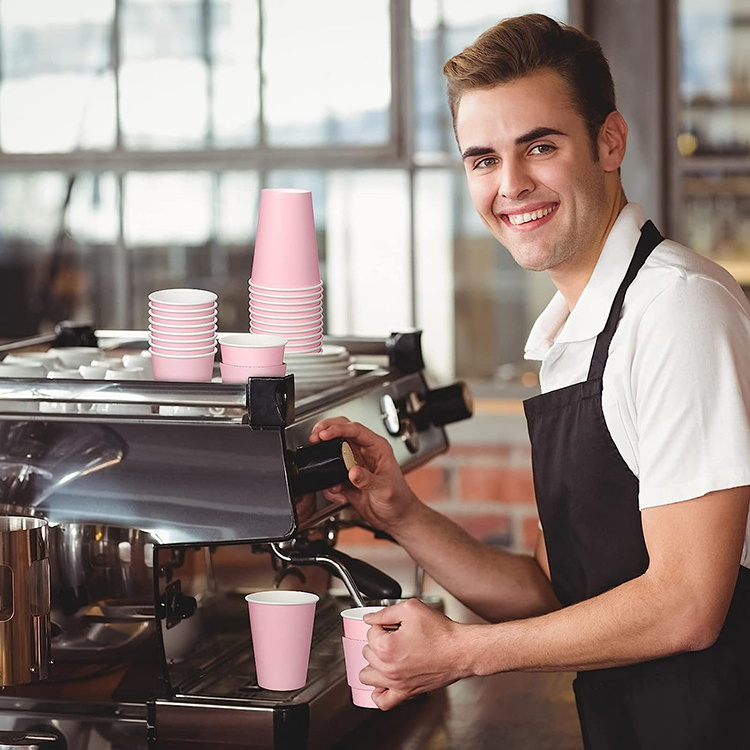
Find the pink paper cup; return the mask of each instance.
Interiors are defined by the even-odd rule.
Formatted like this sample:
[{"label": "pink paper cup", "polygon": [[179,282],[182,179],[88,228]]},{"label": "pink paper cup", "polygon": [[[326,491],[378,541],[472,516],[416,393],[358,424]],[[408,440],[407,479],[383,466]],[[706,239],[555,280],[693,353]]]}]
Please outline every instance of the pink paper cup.
[{"label": "pink paper cup", "polygon": [[342,641],[346,668],[347,682],[351,689],[352,701],[357,706],[369,708],[378,708],[372,698],[373,687],[360,682],[359,674],[368,664],[362,652],[367,641],[342,637]]},{"label": "pink paper cup", "polygon": [[297,303],[305,303],[320,302],[323,297],[322,283],[318,289],[297,291],[293,290],[278,290],[260,289],[253,285],[249,285],[249,298],[259,301],[277,301]]},{"label": "pink paper cup", "polygon": [[217,302],[200,305],[184,305],[149,302],[148,306],[149,310],[166,314],[188,314],[195,315],[206,314],[217,311]]},{"label": "pink paper cup", "polygon": [[300,310],[323,308],[322,296],[309,300],[294,300],[288,301],[281,299],[261,298],[251,294],[248,295],[249,307],[269,308],[286,312],[294,312]]},{"label": "pink paper cup", "polygon": [[149,348],[151,352],[168,356],[203,356],[209,354],[215,354],[216,350],[215,341],[202,346],[189,347],[176,345],[177,346],[159,345],[151,341]]},{"label": "pink paper cup", "polygon": [[206,324],[192,325],[168,325],[160,323],[150,322],[149,329],[151,333],[161,333],[170,336],[177,335],[202,334],[205,336],[216,332],[217,327],[215,322],[210,322]]},{"label": "pink paper cup", "polygon": [[250,594],[245,597],[247,601],[258,685],[267,690],[289,691],[302,688],[306,684],[316,603],[320,597],[312,593],[296,591],[273,590]]},{"label": "pink paper cup", "polygon": [[181,308],[188,307],[201,307],[215,304],[217,300],[217,294],[208,290],[184,288],[177,288],[173,289],[158,290],[151,293],[148,297],[150,304],[172,306]]},{"label": "pink paper cup", "polygon": [[251,277],[248,281],[248,286],[250,290],[255,289],[261,292],[273,294],[277,294],[310,295],[322,290],[323,283],[320,279],[315,283],[311,285],[302,287],[296,286],[294,287],[288,286],[275,287],[262,284],[255,280]]},{"label": "pink paper cup", "polygon": [[320,276],[312,197],[311,191],[294,189],[261,189],[256,237],[252,269],[252,280],[259,285],[282,288],[304,288],[314,286],[320,282]]},{"label": "pink paper cup", "polygon": [[276,335],[261,335],[252,333],[228,334],[220,337],[221,356],[222,362],[233,365],[244,366],[271,366],[283,364],[286,338]]},{"label": "pink paper cup", "polygon": [[205,314],[195,314],[190,313],[182,314],[175,314],[169,313],[163,314],[151,309],[149,317],[149,321],[171,325],[178,324],[187,324],[192,325],[205,324],[216,321],[217,317],[215,311],[211,311]]},{"label": "pink paper cup", "polygon": [[367,641],[367,632],[371,626],[364,622],[363,618],[367,614],[381,610],[385,607],[379,606],[366,606],[347,609],[340,612],[343,623],[344,634],[346,638],[363,641]]},{"label": "pink paper cup", "polygon": [[151,359],[153,370],[154,380],[190,382],[210,382],[213,374],[214,353],[198,357],[170,356],[158,354],[152,351]]},{"label": "pink paper cup", "polygon": [[285,363],[280,365],[264,367],[247,367],[231,365],[223,362],[219,364],[223,383],[245,383],[251,377],[281,377],[286,374],[287,368]]},{"label": "pink paper cup", "polygon": [[215,340],[216,336],[214,332],[200,332],[196,334],[188,334],[180,336],[174,336],[152,331],[150,334],[150,341],[160,343],[169,346],[174,345],[192,347],[202,344],[206,346],[210,344],[215,345]]}]

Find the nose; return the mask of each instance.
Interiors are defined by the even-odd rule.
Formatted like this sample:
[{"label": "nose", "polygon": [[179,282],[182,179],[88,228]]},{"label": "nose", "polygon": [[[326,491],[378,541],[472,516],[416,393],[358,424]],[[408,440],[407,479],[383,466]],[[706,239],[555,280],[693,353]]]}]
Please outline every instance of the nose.
[{"label": "nose", "polygon": [[506,158],[503,162],[499,171],[500,179],[498,186],[498,197],[509,199],[518,199],[534,189],[535,184],[531,176],[527,170],[522,160],[517,158]]}]

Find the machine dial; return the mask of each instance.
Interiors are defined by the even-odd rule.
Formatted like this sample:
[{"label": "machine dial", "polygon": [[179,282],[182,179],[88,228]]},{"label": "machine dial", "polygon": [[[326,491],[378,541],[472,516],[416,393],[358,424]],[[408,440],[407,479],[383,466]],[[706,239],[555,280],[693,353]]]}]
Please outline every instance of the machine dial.
[{"label": "machine dial", "polygon": [[401,433],[402,429],[401,421],[398,408],[393,398],[390,394],[384,394],[381,398],[380,404],[383,419],[386,429],[390,435],[397,436]]}]

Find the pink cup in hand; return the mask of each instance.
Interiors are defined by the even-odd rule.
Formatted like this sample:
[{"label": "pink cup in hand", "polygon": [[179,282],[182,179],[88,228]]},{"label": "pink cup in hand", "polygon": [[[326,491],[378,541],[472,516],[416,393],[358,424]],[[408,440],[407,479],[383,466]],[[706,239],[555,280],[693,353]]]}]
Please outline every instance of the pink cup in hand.
[{"label": "pink cup in hand", "polygon": [[261,190],[256,238],[252,269],[252,281],[261,286],[284,289],[313,287],[320,283],[320,277],[312,198],[312,191],[295,189],[266,189]]},{"label": "pink cup in hand", "polygon": [[379,708],[372,698],[373,686],[362,683],[359,678],[359,673],[369,664],[363,654],[363,648],[367,641],[342,637],[342,641],[344,653],[347,678],[347,682],[351,689],[352,701],[356,706],[368,708]]},{"label": "pink cup in hand", "polygon": [[273,590],[254,593],[245,597],[248,607],[258,685],[264,689],[284,691],[301,689],[306,684],[316,604],[319,597],[312,593],[296,591]]},{"label": "pink cup in hand", "polygon": [[367,640],[367,632],[371,626],[363,621],[365,615],[382,610],[385,607],[379,606],[366,606],[347,609],[340,613],[343,623],[344,635],[348,638],[365,641]]}]

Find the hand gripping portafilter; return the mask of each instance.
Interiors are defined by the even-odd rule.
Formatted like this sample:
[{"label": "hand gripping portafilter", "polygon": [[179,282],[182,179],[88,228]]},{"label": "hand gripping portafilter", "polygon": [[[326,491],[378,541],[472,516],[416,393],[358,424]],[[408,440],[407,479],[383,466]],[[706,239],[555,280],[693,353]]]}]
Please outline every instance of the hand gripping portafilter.
[{"label": "hand gripping portafilter", "polygon": [[[350,557],[321,540],[311,541],[301,538],[295,538],[290,545],[270,544],[273,554],[284,562],[295,565],[321,565],[342,580],[357,606],[362,606],[370,599],[400,598],[401,588],[398,582],[376,568],[363,561]],[[348,482],[348,472],[356,462],[351,446],[342,438],[297,448],[293,464],[292,488],[296,497]]]}]

